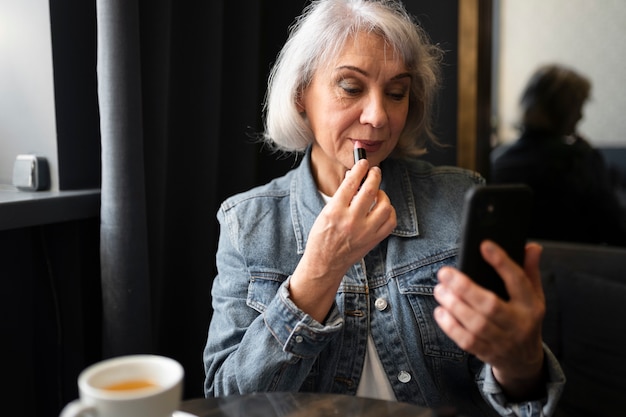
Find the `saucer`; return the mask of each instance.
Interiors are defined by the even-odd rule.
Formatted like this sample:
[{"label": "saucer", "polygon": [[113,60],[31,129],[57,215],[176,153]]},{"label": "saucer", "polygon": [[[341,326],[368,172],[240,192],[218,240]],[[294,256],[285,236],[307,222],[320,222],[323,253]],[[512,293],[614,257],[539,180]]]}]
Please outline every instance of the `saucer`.
[{"label": "saucer", "polygon": [[172,417],[197,417],[196,415],[188,413],[183,411],[177,410],[172,414]]}]

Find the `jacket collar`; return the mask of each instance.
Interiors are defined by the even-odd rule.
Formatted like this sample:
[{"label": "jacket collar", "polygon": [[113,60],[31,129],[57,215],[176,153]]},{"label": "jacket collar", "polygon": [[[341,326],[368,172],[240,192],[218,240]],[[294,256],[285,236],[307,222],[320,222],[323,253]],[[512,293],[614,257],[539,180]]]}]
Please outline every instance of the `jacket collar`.
[{"label": "jacket collar", "polygon": [[[296,170],[290,185],[290,205],[292,222],[298,246],[297,253],[303,254],[309,231],[325,204],[312,175],[311,160],[311,151],[309,146],[300,165]],[[397,218],[397,225],[391,234],[400,237],[411,237],[419,235],[418,223],[415,200],[407,170],[404,164],[398,160],[385,160],[381,165],[383,176],[381,187],[388,195],[392,204],[396,210]]]},{"label": "jacket collar", "polygon": [[396,211],[397,217],[397,225],[392,234],[401,237],[414,237],[419,235],[419,229],[416,200],[407,168],[405,163],[398,159],[388,159],[382,162],[381,167],[383,178],[381,185],[381,189],[385,191],[389,197],[392,204]]}]

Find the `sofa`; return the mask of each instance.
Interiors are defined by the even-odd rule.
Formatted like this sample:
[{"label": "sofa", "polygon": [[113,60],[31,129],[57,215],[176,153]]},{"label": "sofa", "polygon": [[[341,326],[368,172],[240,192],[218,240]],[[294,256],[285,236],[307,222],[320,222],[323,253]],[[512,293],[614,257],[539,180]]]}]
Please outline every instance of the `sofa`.
[{"label": "sofa", "polygon": [[606,146],[598,148],[604,159],[608,169],[617,194],[623,207],[626,208],[626,147],[617,147]]},{"label": "sofa", "polygon": [[560,361],[567,378],[565,389],[557,410],[556,417],[592,416],[596,417],[626,415],[624,400],[626,393],[626,248],[547,241],[540,241],[544,248],[541,263],[542,277],[546,300],[546,315],[543,328],[544,340]]}]

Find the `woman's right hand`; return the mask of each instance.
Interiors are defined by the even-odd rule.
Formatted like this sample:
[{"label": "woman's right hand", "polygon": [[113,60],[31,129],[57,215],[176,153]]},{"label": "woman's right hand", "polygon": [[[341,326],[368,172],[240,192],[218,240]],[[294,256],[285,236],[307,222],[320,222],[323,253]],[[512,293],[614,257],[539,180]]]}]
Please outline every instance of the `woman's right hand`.
[{"label": "woman's right hand", "polygon": [[[368,160],[361,160],[350,170],[334,195],[318,216],[310,232],[304,254],[290,281],[290,292],[293,302],[319,322],[323,321],[333,304],[337,290],[346,271],[392,232],[396,225],[396,213],[386,193],[379,189],[382,178],[380,167],[369,168]],[[367,173],[366,181],[360,183]]]}]

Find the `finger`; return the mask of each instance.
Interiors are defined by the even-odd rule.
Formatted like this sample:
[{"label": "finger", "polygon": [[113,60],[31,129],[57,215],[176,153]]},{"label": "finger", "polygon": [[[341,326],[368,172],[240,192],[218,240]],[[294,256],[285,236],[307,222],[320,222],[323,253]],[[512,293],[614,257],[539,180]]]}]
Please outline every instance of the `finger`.
[{"label": "finger", "polygon": [[543,248],[542,246],[536,243],[530,243],[526,245],[524,266],[524,270],[529,278],[531,284],[534,289],[536,294],[542,294],[543,298],[543,289],[540,270],[540,259],[542,254]]},{"label": "finger", "polygon": [[376,236],[382,238],[387,237],[393,230],[397,224],[396,212],[387,195],[384,191],[378,189],[376,200],[376,204],[372,207],[367,215],[369,221],[378,226],[376,230]]},{"label": "finger", "polygon": [[444,333],[458,345],[462,349],[478,356],[486,349],[487,343],[486,341],[478,337],[459,322],[456,316],[442,306],[435,308],[434,313],[435,320]]},{"label": "finger", "polygon": [[452,267],[442,267],[438,273],[440,283],[435,288],[434,294],[436,299],[449,313],[453,315],[460,324],[470,332],[480,338],[487,339],[502,331],[493,321],[493,317],[499,315],[502,308],[503,302],[494,294],[477,285],[463,273]]},{"label": "finger", "polygon": [[486,240],[481,243],[480,250],[483,257],[495,270],[504,282],[508,293],[511,299],[526,299],[531,289],[531,285],[528,279],[526,278],[525,273],[521,266],[514,262],[501,247],[491,240]]},{"label": "finger", "polygon": [[452,267],[447,266],[441,268],[438,272],[439,281],[443,284],[459,298],[465,303],[469,305],[477,312],[484,316],[490,316],[499,313],[504,307],[505,302],[494,293],[478,284],[465,274],[457,269]]},{"label": "finger", "polygon": [[365,158],[353,165],[352,169],[346,172],[346,176],[339,186],[333,198],[336,202],[344,207],[349,206],[357,193],[363,179],[367,173],[369,168],[369,163]]},{"label": "finger", "polygon": [[350,205],[361,215],[367,215],[378,201],[379,188],[382,178],[382,173],[379,167],[375,166],[370,168],[368,173],[366,179],[361,186]]}]

